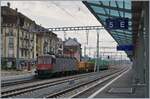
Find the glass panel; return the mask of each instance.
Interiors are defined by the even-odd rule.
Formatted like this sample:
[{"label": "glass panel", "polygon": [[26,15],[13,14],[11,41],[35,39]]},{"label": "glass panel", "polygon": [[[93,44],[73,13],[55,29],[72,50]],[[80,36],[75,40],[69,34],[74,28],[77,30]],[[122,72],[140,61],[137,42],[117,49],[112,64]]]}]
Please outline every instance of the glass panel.
[{"label": "glass panel", "polygon": [[123,1],[117,1],[119,8],[123,8]]},{"label": "glass panel", "polygon": [[116,5],[116,2],[115,1],[111,1],[110,6],[114,7],[118,7]]},{"label": "glass panel", "polygon": [[50,57],[46,58],[48,59],[47,62],[49,64],[53,63],[52,62],[52,58]]},{"label": "glass panel", "polygon": [[96,13],[100,13],[105,14],[105,12],[103,8],[102,7],[92,6],[91,7]]},{"label": "glass panel", "polygon": [[126,34],[128,34],[132,35],[132,32],[125,31]]},{"label": "glass panel", "polygon": [[105,16],[98,15],[103,22],[105,22],[106,18],[107,18],[109,17]]},{"label": "glass panel", "polygon": [[119,12],[121,16],[122,17],[123,17],[123,13],[124,12],[120,11]]},{"label": "glass panel", "polygon": [[9,37],[9,48],[13,48],[14,46],[14,38],[13,37]]},{"label": "glass panel", "polygon": [[123,37],[132,38],[132,35],[126,35],[126,33],[114,32],[112,32],[112,34],[122,36]]},{"label": "glass panel", "polygon": [[118,16],[119,17],[118,11],[116,10],[110,10],[110,14],[113,16]]},{"label": "glass panel", "polygon": [[120,36],[116,36],[118,37],[114,38],[118,40],[119,39],[125,42],[128,42],[126,41],[131,42],[131,39],[124,37]]},{"label": "glass panel", "polygon": [[108,14],[109,14],[109,10],[110,9],[106,8],[105,9],[107,13]]},{"label": "glass panel", "polygon": [[120,30],[118,29],[113,31],[123,33],[125,32],[129,34],[132,34],[132,32]]},{"label": "glass panel", "polygon": [[87,2],[92,3],[99,4],[99,2],[97,1],[89,1]]},{"label": "glass panel", "polygon": [[125,37],[125,35],[120,33],[115,32],[111,34],[121,37]]},{"label": "glass panel", "polygon": [[13,49],[9,49],[8,51],[8,55],[9,57],[13,57],[14,55],[14,50]]},{"label": "glass panel", "polygon": [[40,57],[38,59],[38,64],[43,64],[43,59],[44,58]]},{"label": "glass panel", "polygon": [[125,1],[125,9],[131,9],[131,1]]},{"label": "glass panel", "polygon": [[125,17],[127,17],[131,19],[131,14],[129,13],[125,13]]},{"label": "glass panel", "polygon": [[130,25],[132,25],[132,22],[130,21],[127,23]]},{"label": "glass panel", "polygon": [[118,34],[118,35],[130,38],[132,38],[132,35],[128,35],[125,33],[121,33],[117,32],[116,34]]},{"label": "glass panel", "polygon": [[102,1],[103,5],[108,6],[109,6],[109,1]]},{"label": "glass panel", "polygon": [[[132,31],[132,27],[129,27],[128,30]],[[130,32],[131,34],[133,33],[131,32]]]}]

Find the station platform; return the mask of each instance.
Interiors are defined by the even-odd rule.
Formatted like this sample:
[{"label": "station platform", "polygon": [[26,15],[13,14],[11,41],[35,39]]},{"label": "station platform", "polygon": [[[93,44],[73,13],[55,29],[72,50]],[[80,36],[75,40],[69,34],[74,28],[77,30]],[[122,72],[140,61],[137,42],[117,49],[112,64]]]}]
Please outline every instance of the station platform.
[{"label": "station platform", "polygon": [[133,78],[132,80],[133,73],[133,69],[131,68],[128,72],[123,75],[111,84],[108,86],[102,91],[94,96],[94,98],[113,98],[111,97],[116,98],[145,98],[145,87],[143,86],[134,86],[133,83]]}]

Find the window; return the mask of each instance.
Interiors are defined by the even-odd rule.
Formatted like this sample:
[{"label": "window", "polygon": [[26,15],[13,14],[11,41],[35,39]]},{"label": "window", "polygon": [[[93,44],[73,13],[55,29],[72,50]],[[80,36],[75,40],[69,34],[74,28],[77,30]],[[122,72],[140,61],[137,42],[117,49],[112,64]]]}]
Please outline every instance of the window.
[{"label": "window", "polygon": [[34,51],[32,54],[32,58],[34,58]]},{"label": "window", "polygon": [[14,48],[14,38],[13,37],[9,37],[9,43],[8,44],[9,48]]},{"label": "window", "polygon": [[5,29],[1,28],[1,36],[3,34],[3,30]]},{"label": "window", "polygon": [[14,51],[13,53],[14,50],[13,49],[9,49],[8,52],[8,56],[10,57],[14,57]]},{"label": "window", "polygon": [[38,64],[51,64],[52,62],[52,58],[47,56],[40,56],[42,57],[38,57]]},{"label": "window", "polygon": [[9,36],[13,36],[13,30],[14,29],[10,28],[8,34]]},{"label": "window", "polygon": [[21,55],[23,58],[23,52],[25,51],[21,50]]},{"label": "window", "polygon": [[38,64],[42,64],[43,62],[43,58],[42,57],[38,57]]},{"label": "window", "polygon": [[13,36],[13,32],[9,32],[9,36]]},{"label": "window", "polygon": [[45,56],[47,57],[43,57],[44,60],[43,61],[44,64],[51,64],[51,57]]},{"label": "window", "polygon": [[27,57],[27,51],[25,51],[25,57]]}]

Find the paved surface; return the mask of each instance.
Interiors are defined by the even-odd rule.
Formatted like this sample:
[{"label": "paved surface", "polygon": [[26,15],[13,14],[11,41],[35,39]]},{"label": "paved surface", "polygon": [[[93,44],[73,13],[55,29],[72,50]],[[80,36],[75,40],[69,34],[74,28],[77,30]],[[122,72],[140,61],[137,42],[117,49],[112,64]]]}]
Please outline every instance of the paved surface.
[{"label": "paved surface", "polygon": [[26,77],[34,76],[35,75],[34,71],[36,70],[34,69],[30,70],[32,71],[23,70],[25,71],[11,71],[13,70],[9,71],[11,70],[7,71],[2,70],[1,73],[1,80],[4,81],[11,80],[18,79]]},{"label": "paved surface", "polygon": [[[136,87],[134,91],[134,89],[132,83],[132,76],[133,72],[132,69],[129,71],[121,77],[118,79],[113,83],[107,87],[105,88],[107,89],[105,89],[94,97],[95,98],[144,98],[145,94],[144,96],[145,90],[144,92],[144,87]],[[132,87],[133,89],[132,93],[130,93],[131,89]],[[110,90],[114,90],[110,92],[109,92]],[[120,92],[118,91],[119,89],[120,91]]]}]

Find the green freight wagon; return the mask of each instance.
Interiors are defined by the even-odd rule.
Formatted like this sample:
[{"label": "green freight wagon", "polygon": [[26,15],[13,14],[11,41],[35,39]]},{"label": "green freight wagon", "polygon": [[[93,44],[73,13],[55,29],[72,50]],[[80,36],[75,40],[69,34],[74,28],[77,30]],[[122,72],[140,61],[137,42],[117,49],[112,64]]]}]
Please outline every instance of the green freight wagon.
[{"label": "green freight wagon", "polygon": [[[97,67],[98,65],[100,70],[104,70],[108,69],[109,65],[109,61],[105,60],[98,59],[97,65]],[[96,61],[95,60],[97,59],[92,59],[90,60],[88,61],[95,64]]]}]

